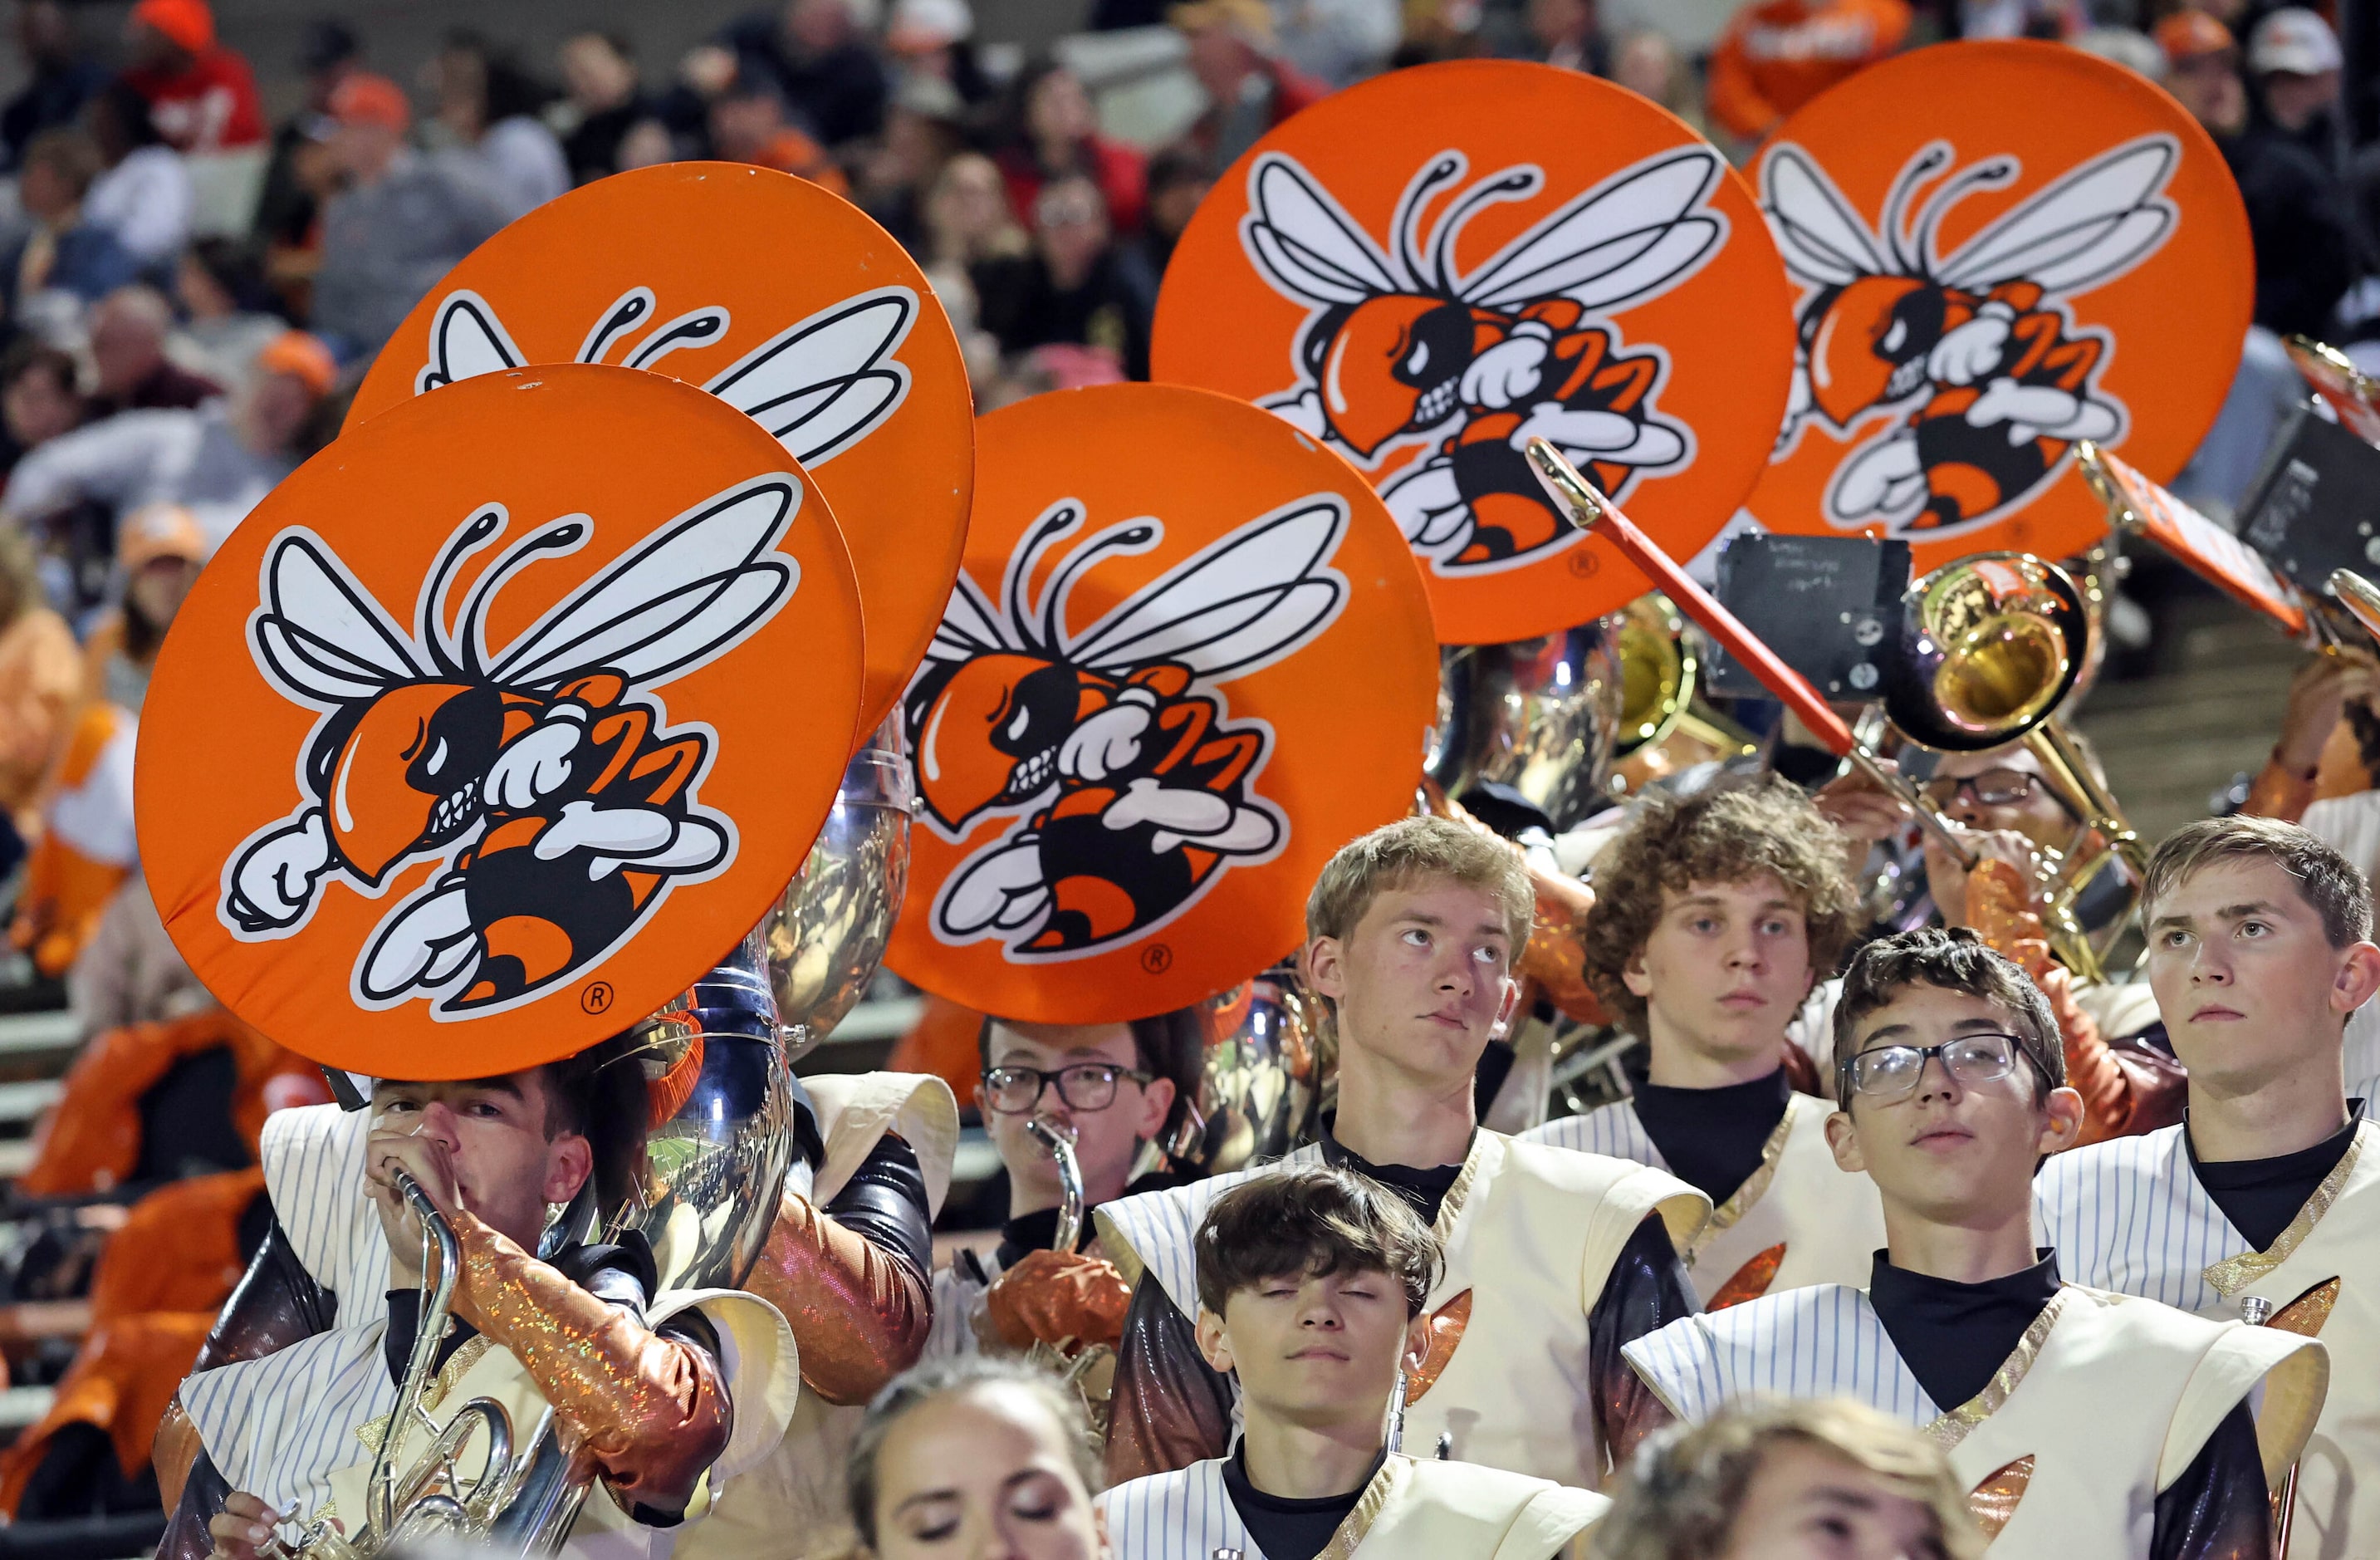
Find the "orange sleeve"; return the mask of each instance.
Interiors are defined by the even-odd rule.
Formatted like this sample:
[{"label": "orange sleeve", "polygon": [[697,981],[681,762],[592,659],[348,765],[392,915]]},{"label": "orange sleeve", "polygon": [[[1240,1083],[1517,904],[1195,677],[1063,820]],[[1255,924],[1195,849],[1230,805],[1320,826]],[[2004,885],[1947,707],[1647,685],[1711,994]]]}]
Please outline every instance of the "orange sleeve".
[{"label": "orange sleeve", "polygon": [[1766,96],[1745,55],[1742,35],[1746,15],[1740,11],[1714,47],[1709,62],[1706,108],[1710,118],[1736,138],[1754,140],[1767,134],[1782,116]]}]

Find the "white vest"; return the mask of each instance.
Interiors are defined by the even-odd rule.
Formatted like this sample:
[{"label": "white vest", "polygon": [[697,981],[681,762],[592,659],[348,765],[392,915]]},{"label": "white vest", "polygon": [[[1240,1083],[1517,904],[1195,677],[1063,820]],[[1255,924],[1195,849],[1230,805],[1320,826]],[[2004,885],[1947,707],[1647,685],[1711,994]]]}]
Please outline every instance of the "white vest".
[{"label": "white vest", "polygon": [[2245,1296],[2271,1300],[2281,1325],[2313,1328],[2341,1362],[2301,1466],[2290,1554],[2296,1559],[2342,1560],[2380,1553],[2380,1127],[2361,1123],[2348,1153],[2268,1250],[2255,1253],[2203,1188],[2192,1166],[2181,1126],[2054,1156],[2035,1180],[2035,1227],[2082,1281],[2123,1293],[2145,1296],[2210,1318],[2238,1318]]},{"label": "white vest", "polygon": [[[708,1518],[688,1530],[675,1552],[681,1560],[784,1560],[842,1553],[856,1541],[845,1506],[844,1472],[864,1406],[833,1406],[806,1391],[782,1441],[768,1456],[722,1489]],[[931,1212],[938,1213],[947,1191],[958,1132],[956,1100],[945,1082],[930,1076],[880,1073],[856,1076],[821,1076],[806,1079],[827,1149],[810,1195],[821,1206],[832,1200],[889,1131],[909,1142],[923,1170]]]},{"label": "white vest", "polygon": [[[1609,1502],[1599,1494],[1467,1463],[1416,1459],[1392,1455],[1385,1460],[1318,1560],[1543,1560],[1584,1546],[1573,1543],[1607,1512]],[[1236,1550],[1244,1560],[1264,1560],[1230,1498],[1220,1460],[1205,1460],[1178,1470],[1126,1481],[1097,1497],[1111,1544],[1122,1560],[1210,1560],[1218,1550]]]},{"label": "white vest", "polygon": [[2152,1302],[2070,1285],[2063,1287],[1981,1395],[1945,1413],[1917,1383],[1864,1294],[1845,1286],[1822,1286],[1785,1292],[1723,1311],[1684,1319],[1625,1347],[1638,1373],[1679,1419],[1698,1423],[1728,1401],[1748,1396],[1848,1396],[1923,1431],[1945,1449],[1963,1489],[1993,1484],[2020,1491],[1992,1547],[2002,1556],[2145,1556],[2153,1529],[2155,1498],[2184,1472],[2224,1418],[2262,1386],[2257,1427],[2267,1479],[2275,1489],[2304,1442],[2321,1405],[2329,1365],[2322,1345],[2274,1330],[2204,1320]]},{"label": "white vest", "polygon": [[[1706,1308],[1725,1289],[1733,1303],[1766,1293],[1825,1283],[1862,1285],[1869,1274],[1874,1252],[1887,1245],[1879,1196],[1868,1176],[1841,1171],[1826,1141],[1825,1124],[1834,1108],[1828,1102],[1795,1092],[1765,1147],[1759,1168],[1717,1209],[1700,1235],[1682,1250]],[[1547,1124],[1524,1135],[1525,1140],[1624,1159],[1667,1171],[1669,1167],[1628,1100]]]},{"label": "white vest", "polygon": [[[1690,1243],[1709,1213],[1706,1198],[1662,1171],[1623,1161],[1520,1141],[1481,1129],[1440,1209],[1435,1230],[1445,1249],[1444,1269],[1427,1303],[1433,1313],[1467,1293],[1470,1317],[1437,1380],[1408,1398],[1403,1444],[1427,1449],[1448,1435],[1451,1457],[1587,1489],[1602,1481],[1605,1457],[1595,1427],[1586,1320],[1622,1247],[1645,1217],[1658,1213],[1680,1249]],[[1269,1167],[1108,1202],[1095,1212],[1106,1248],[1130,1285],[1151,1274],[1186,1318],[1197,1315],[1194,1236],[1216,1195]],[[1309,1145],[1277,1164],[1321,1164],[1321,1149]]]},{"label": "white vest", "polygon": [[[232,1488],[250,1492],[296,1522],[330,1514],[352,1534],[364,1518],[362,1493],[378,1440],[358,1432],[388,1417],[397,1404],[382,1346],[388,1322],[382,1310],[362,1325],[337,1327],[254,1360],[235,1362],[189,1377],[180,1396],[211,1457]],[[800,1387],[797,1354],[791,1332],[774,1308],[756,1297],[734,1291],[686,1291],[663,1296],[648,1312],[649,1326],[686,1310],[699,1310],[721,1337],[720,1371],[734,1411],[729,1444],[704,1478],[705,1493],[746,1470],[776,1445],[793,1420]],[[443,1422],[474,1396],[492,1395],[508,1410],[516,1452],[525,1445],[546,1405],[508,1350],[475,1340],[459,1348],[454,1359],[468,1362],[440,1397],[433,1417]],[[592,1560],[646,1554],[650,1540],[665,1554],[674,1534],[695,1530],[703,1506],[698,1500],[682,1529],[647,1530],[633,1525],[617,1503],[600,1493],[590,1495],[565,1552]],[[323,1406],[331,1401],[346,1406],[335,1418]]]}]

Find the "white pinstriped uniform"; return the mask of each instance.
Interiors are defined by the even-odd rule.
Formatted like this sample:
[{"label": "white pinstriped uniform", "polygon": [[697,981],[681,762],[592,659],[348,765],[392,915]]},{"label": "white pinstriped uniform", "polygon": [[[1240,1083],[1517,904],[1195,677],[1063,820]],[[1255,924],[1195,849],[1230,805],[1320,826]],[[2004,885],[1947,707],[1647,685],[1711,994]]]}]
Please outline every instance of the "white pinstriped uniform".
[{"label": "white pinstriped uniform", "polygon": [[2068,1285],[1983,1395],[1948,1416],[1915,1380],[1864,1293],[1845,1286],[1815,1286],[1770,1295],[1727,1310],[1686,1318],[1624,1347],[1630,1364],[1679,1419],[1699,1423],[1726,1403],[1745,1397],[1850,1397],[1922,1431],[1945,1448],[1964,1489],[2022,1469],[2022,1496],[1993,1548],[2004,1555],[2144,1555],[2153,1526],[2155,1496],[2181,1476],[2226,1415],[2244,1400],[2255,1405],[2266,1475],[2275,1484],[2306,1442],[2328,1381],[2328,1357],[2320,1344],[2275,1330],[2207,1321],[2143,1299]]},{"label": "white pinstriped uniform", "polygon": [[[1823,1283],[1864,1284],[1875,1252],[1886,1244],[1880,1199],[1868,1176],[1843,1172],[1835,1163],[1823,1135],[1832,1104],[1813,1096],[1794,1094],[1764,1152],[1764,1164],[1718,1210],[1699,1236],[1681,1251],[1706,1307],[1749,1265],[1774,1255],[1773,1272],[1762,1293]],[[1548,1123],[1524,1135],[1524,1140],[1623,1159],[1666,1171],[1670,1169],[1628,1100]]]},{"label": "white pinstriped uniform", "polygon": [[[1602,1495],[1474,1464],[1417,1459],[1392,1455],[1385,1460],[1332,1540],[1329,1552],[1347,1560],[1542,1560],[1572,1548],[1609,1506]],[[1209,1560],[1218,1550],[1237,1551],[1244,1560],[1265,1560],[1229,1494],[1220,1460],[1205,1460],[1178,1470],[1125,1481],[1097,1497],[1119,1560]]]},{"label": "white pinstriped uniform", "polygon": [[[958,1253],[932,1275],[932,1313],[929,1334],[921,1358],[936,1359],[979,1352],[980,1343],[971,1325],[975,1310],[990,1286],[1002,1271],[995,1249]],[[967,1265],[970,1256],[976,1265],[972,1272]]]},{"label": "white pinstriped uniform", "polygon": [[2119,1138],[2051,1156],[2034,1179],[2036,1242],[2058,1249],[2061,1271],[2074,1282],[2157,1300],[2195,1313],[2221,1310],[2224,1302],[2204,1278],[2204,1268],[2251,1251],[2250,1242],[2234,1228],[2194,1175],[2180,1125],[2143,1134]]}]

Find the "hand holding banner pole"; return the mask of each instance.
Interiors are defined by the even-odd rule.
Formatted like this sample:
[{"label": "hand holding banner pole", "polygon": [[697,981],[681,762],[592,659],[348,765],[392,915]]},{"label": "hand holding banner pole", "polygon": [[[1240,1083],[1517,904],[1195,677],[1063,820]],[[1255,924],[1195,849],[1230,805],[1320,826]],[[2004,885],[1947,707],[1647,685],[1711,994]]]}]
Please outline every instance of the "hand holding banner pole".
[{"label": "hand holding banner pole", "polygon": [[1848,762],[1909,809],[1925,829],[1964,867],[1972,871],[1978,859],[1975,852],[1908,781],[1858,737],[1808,680],[1791,668],[1593,486],[1550,442],[1540,436],[1530,439],[1525,453],[1542,486],[1581,530],[1604,534],[1675,603],[1776,695],[1828,750]]}]

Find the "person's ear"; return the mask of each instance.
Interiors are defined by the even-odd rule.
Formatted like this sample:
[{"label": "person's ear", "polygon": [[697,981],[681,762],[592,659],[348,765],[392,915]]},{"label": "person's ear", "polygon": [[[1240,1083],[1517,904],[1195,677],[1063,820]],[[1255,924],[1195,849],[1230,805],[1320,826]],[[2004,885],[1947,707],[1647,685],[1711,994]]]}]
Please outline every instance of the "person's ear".
[{"label": "person's ear", "polygon": [[1652,994],[1653,983],[1644,963],[1644,949],[1640,946],[1631,957],[1621,971],[1621,981],[1631,993],[1640,999],[1646,999]]},{"label": "person's ear", "polygon": [[1334,1000],[1342,1000],[1345,993],[1344,947],[1339,938],[1318,935],[1308,945],[1304,959],[1306,984],[1318,994]]},{"label": "person's ear", "polygon": [[1161,1130],[1169,1115],[1176,1095],[1176,1085],[1172,1079],[1159,1078],[1145,1085],[1142,1091],[1143,1103],[1139,1121],[1135,1124],[1135,1138],[1143,1140],[1152,1139]]},{"label": "person's ear", "polygon": [[540,1200],[549,1204],[568,1203],[583,1187],[592,1171],[592,1149],[589,1140],[580,1133],[566,1133],[549,1141],[543,1181],[540,1190]]},{"label": "person's ear", "polygon": [[2338,962],[2329,1000],[2332,1010],[2342,1015],[2351,1013],[2380,991],[2380,947],[2369,941],[2362,941],[2343,951]]},{"label": "person's ear", "polygon": [[1196,1328],[1196,1338],[1200,1354],[1209,1367],[1220,1374],[1229,1374],[1234,1368],[1223,1318],[1202,1305],[1199,1309]]},{"label": "person's ear", "polygon": [[1852,1174],[1866,1173],[1867,1167],[1860,1144],[1856,1126],[1846,1103],[1836,1108],[1824,1124],[1826,1139],[1840,1170]]},{"label": "person's ear", "polygon": [[1511,1024],[1518,1009],[1524,984],[1522,979],[1509,972],[1501,978],[1502,993],[1491,1032],[1500,1035],[1509,1035]]},{"label": "person's ear", "polygon": [[2060,1087],[2051,1091],[2043,1105],[2044,1123],[2037,1140],[2036,1152],[2041,1155],[2051,1155],[2073,1147],[2081,1136],[2085,1124],[2085,1108],[2080,1092],[2071,1087]]},{"label": "person's ear", "polygon": [[1417,1370],[1427,1359],[1431,1342],[1430,1315],[1425,1310],[1415,1314],[1409,1322],[1403,1354],[1401,1363],[1406,1370]]}]

